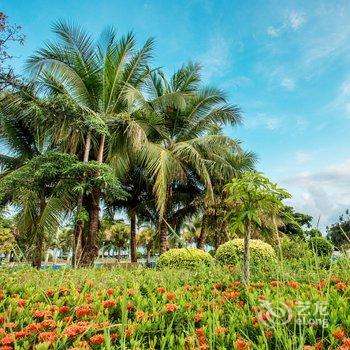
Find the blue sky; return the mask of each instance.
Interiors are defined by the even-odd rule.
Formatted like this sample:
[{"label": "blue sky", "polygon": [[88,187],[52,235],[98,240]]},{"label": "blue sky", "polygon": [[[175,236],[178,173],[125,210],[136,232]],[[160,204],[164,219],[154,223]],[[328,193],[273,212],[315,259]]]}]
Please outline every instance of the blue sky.
[{"label": "blue sky", "polygon": [[132,29],[140,43],[151,36],[156,38],[156,46],[154,64],[172,72],[184,62],[197,61],[202,64],[204,82],[218,86],[226,91],[231,102],[240,105],[244,114],[244,125],[234,129],[226,129],[228,134],[243,141],[244,148],[256,152],[259,157],[258,168],[293,194],[292,204],[298,209],[320,218],[321,228],[332,222],[346,208],[350,206],[350,0],[316,1],[251,1],[215,0],[140,1],[96,0],[82,1],[2,0],[0,10],[7,13],[12,21],[22,25],[27,38],[24,46],[15,48],[16,59],[14,65],[19,72],[25,59],[46,40],[52,37],[49,26],[57,19],[71,20],[83,26],[96,37],[106,25],[113,25],[121,35]]}]

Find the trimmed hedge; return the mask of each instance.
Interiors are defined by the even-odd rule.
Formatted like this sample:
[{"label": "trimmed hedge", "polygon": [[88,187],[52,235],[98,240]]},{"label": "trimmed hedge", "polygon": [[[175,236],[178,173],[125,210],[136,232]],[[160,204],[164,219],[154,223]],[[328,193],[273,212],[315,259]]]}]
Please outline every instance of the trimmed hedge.
[{"label": "trimmed hedge", "polygon": [[157,268],[170,268],[183,269],[181,268],[190,269],[198,267],[205,265],[208,266],[212,264],[214,260],[212,256],[208,253],[204,251],[199,249],[189,248],[178,248],[174,249],[171,249],[161,255],[157,261]]},{"label": "trimmed hedge", "polygon": [[[244,239],[233,239],[219,246],[215,255],[216,260],[221,264],[230,265],[235,265],[243,261],[244,243]],[[265,262],[271,259],[275,259],[276,257],[275,251],[271,245],[267,243],[257,239],[250,239],[250,257],[253,262]]]}]

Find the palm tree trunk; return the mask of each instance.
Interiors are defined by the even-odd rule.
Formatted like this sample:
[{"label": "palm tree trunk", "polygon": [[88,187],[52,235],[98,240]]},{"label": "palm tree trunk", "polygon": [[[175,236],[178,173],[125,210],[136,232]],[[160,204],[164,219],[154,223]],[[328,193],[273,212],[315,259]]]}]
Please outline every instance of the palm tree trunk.
[{"label": "palm tree trunk", "polygon": [[120,261],[121,257],[121,249],[119,246],[117,249],[117,260]]},{"label": "palm tree trunk", "polygon": [[[89,226],[89,230],[87,239],[87,243],[83,250],[82,259],[82,264],[85,266],[91,266],[98,255],[98,248],[96,242],[97,235],[99,226],[100,201],[102,192],[100,188],[94,187],[91,192],[92,196],[92,200],[90,213],[89,218],[90,219]],[[105,135],[101,135],[100,143],[97,158],[97,162],[102,163],[105,143]]]},{"label": "palm tree trunk", "polygon": [[[74,234],[74,243],[72,261],[72,267],[77,267],[78,266],[82,256],[82,251],[83,247],[82,238],[84,222],[79,216],[83,207],[83,203],[84,193],[80,193],[77,202],[77,220],[75,225]],[[89,161],[89,157],[91,146],[92,130],[89,128],[86,138],[83,159],[84,164]]]},{"label": "palm tree trunk", "polygon": [[247,225],[245,230],[244,239],[244,247],[243,266],[243,282],[247,284],[249,283],[250,275],[250,241],[251,229],[250,225]]},{"label": "palm tree trunk", "polygon": [[131,209],[129,212],[130,224],[130,249],[131,263],[137,263],[137,255],[136,228],[136,214],[134,209]]},{"label": "palm tree trunk", "polygon": [[37,268],[35,269],[40,269],[42,265],[42,260],[43,242],[43,238],[41,234],[37,237],[35,247],[35,251],[33,263],[33,267]]},{"label": "palm tree trunk", "polygon": [[148,264],[150,263],[151,255],[151,248],[147,246],[146,250],[147,248],[147,252],[146,263]]},{"label": "palm tree trunk", "polygon": [[206,235],[206,215],[204,214],[202,218],[201,228],[199,238],[198,236],[197,247],[199,249],[204,250],[204,247]]},{"label": "palm tree trunk", "polygon": [[168,240],[168,229],[167,224],[165,218],[165,213],[164,213],[160,220],[159,226],[160,240],[160,254],[162,254],[167,251],[169,247]]}]

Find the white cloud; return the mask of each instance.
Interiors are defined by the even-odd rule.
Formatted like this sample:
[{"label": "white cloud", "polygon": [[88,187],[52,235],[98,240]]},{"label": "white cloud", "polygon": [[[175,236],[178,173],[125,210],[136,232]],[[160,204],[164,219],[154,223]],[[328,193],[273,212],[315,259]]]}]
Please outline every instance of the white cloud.
[{"label": "white cloud", "polygon": [[340,114],[340,116],[347,118],[350,118],[350,77],[349,77],[343,81],[339,87],[337,96],[334,99],[326,108],[327,110],[331,111],[335,111]]},{"label": "white cloud", "polygon": [[203,70],[204,78],[209,79],[214,76],[222,76],[226,74],[228,69],[232,64],[230,57],[230,52],[231,46],[229,41],[223,35],[217,34],[210,37],[207,48],[206,52],[198,59],[203,66]]},{"label": "white cloud", "polygon": [[278,37],[279,35],[279,30],[276,28],[272,26],[269,26],[267,29],[267,34],[272,37]]},{"label": "white cloud", "polygon": [[271,131],[280,129],[282,127],[283,123],[282,119],[278,117],[268,116],[264,113],[260,113],[255,116],[256,117],[247,118],[245,122],[245,126],[249,128],[264,128]]},{"label": "white cloud", "polygon": [[288,78],[284,78],[281,83],[281,86],[285,88],[286,90],[291,91],[295,89],[295,83],[294,79]]},{"label": "white cloud", "polygon": [[298,164],[303,164],[309,162],[313,157],[311,153],[300,151],[299,151],[295,153],[295,159]]},{"label": "white cloud", "polygon": [[305,15],[300,12],[296,11],[292,11],[289,15],[289,23],[290,27],[294,30],[298,30],[306,21],[306,19]]},{"label": "white cloud", "polygon": [[293,195],[292,199],[287,202],[293,205],[296,209],[313,215],[315,220],[320,219],[320,224],[322,228],[330,224],[346,209],[350,207],[350,159],[339,164],[335,164],[319,171],[299,173],[296,176],[290,177],[280,181],[280,184],[289,190]]}]

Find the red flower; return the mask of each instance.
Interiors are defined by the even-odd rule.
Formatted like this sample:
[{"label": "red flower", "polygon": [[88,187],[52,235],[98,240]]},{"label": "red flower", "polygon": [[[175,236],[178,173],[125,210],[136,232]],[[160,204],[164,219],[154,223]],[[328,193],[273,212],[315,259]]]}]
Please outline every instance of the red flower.
[{"label": "red flower", "polygon": [[165,309],[166,312],[170,313],[174,312],[177,308],[177,306],[178,305],[174,304],[168,303],[170,304],[166,304]]},{"label": "red flower", "polygon": [[49,342],[50,344],[54,342],[56,339],[57,334],[55,333],[57,332],[54,331],[50,332],[45,332],[39,333],[38,338],[40,342]]},{"label": "red flower", "polygon": [[345,337],[345,332],[343,328],[339,328],[341,329],[338,329],[332,332],[333,337],[339,340],[343,340]]},{"label": "red flower", "polygon": [[237,305],[238,308],[243,308],[245,304],[246,303],[242,300],[241,300],[239,301],[238,301],[236,305]]},{"label": "red flower", "polygon": [[204,337],[205,335],[205,333],[203,329],[201,328],[197,328],[195,331],[195,332],[198,338],[199,337]]},{"label": "red flower", "polygon": [[238,350],[246,350],[252,347],[251,346],[251,345],[243,339],[242,338],[238,338],[235,342],[235,349]]},{"label": "red flower", "polygon": [[46,319],[48,320],[43,320],[41,323],[44,328],[54,328],[56,327],[56,323],[55,321],[51,319]]},{"label": "red flower", "polygon": [[5,321],[5,317],[2,315],[0,315],[0,324],[4,323]]},{"label": "red flower", "polygon": [[114,289],[110,288],[106,290],[106,294],[109,295],[113,295],[114,293]]},{"label": "red flower", "polygon": [[24,307],[27,303],[27,301],[23,299],[19,299],[17,302],[17,305],[21,307]]},{"label": "red flower", "polygon": [[288,281],[288,284],[291,288],[296,289],[300,288],[299,287],[299,286],[298,282],[294,281],[290,281],[289,283]]},{"label": "red flower", "polygon": [[127,305],[127,310],[129,310],[129,311],[133,309],[134,307],[134,305],[133,304],[129,302]]},{"label": "red flower", "polygon": [[115,307],[116,303],[117,302],[113,299],[110,299],[106,300],[102,302],[102,306],[105,308],[111,308]]},{"label": "red flower", "polygon": [[52,289],[48,289],[46,292],[46,295],[49,296],[49,297],[54,295],[55,293]]},{"label": "red flower", "polygon": [[343,342],[344,345],[349,347],[350,349],[350,338],[345,338],[344,337]]},{"label": "red flower", "polygon": [[202,320],[203,316],[204,315],[200,312],[196,313],[196,314],[194,318],[195,322],[200,322]]},{"label": "red flower", "polygon": [[15,335],[10,334],[8,335],[7,335],[3,338],[0,340],[1,345],[9,345],[13,344],[15,339],[14,336]]},{"label": "red flower", "polygon": [[78,307],[75,309],[75,313],[77,317],[81,317],[86,316],[90,314],[90,308],[88,307]]},{"label": "red flower", "polygon": [[133,329],[129,328],[128,327],[125,331],[125,336],[127,337],[131,337],[132,336],[134,332]]},{"label": "red flower", "polygon": [[33,317],[35,318],[39,318],[52,317],[52,312],[49,310],[45,310],[39,311],[41,310],[37,310],[33,312]]},{"label": "red flower", "polygon": [[271,281],[270,284],[272,287],[276,287],[282,285],[282,282],[278,281]]},{"label": "red flower", "polygon": [[271,339],[273,336],[273,332],[271,330],[267,330],[266,332],[265,330],[265,336],[267,339]]},{"label": "red flower", "polygon": [[93,344],[102,344],[104,341],[104,335],[100,334],[96,334],[98,335],[95,335],[91,337],[90,338],[90,342]]},{"label": "red flower", "polygon": [[59,308],[58,310],[59,314],[63,314],[69,312],[69,310],[70,310],[68,306],[65,305],[60,307]]},{"label": "red flower", "polygon": [[336,289],[337,289],[341,291],[345,291],[346,289],[346,284],[343,282],[339,282],[335,285]]},{"label": "red flower", "polygon": [[25,331],[17,331],[19,332],[15,332],[15,337],[16,339],[20,339],[24,338],[29,334]]},{"label": "red flower", "polygon": [[3,291],[0,291],[0,300],[3,300],[5,297]]},{"label": "red flower", "polygon": [[168,300],[172,300],[176,298],[176,295],[173,293],[167,293],[166,297],[167,297]]},{"label": "red flower", "polygon": [[162,294],[166,293],[167,289],[164,287],[159,287],[158,289],[157,287],[157,291]]},{"label": "red flower", "polygon": [[87,328],[88,328],[86,324],[75,324],[77,325],[72,325],[66,328],[64,332],[64,333],[68,338],[72,338],[80,334],[82,334],[86,332]]},{"label": "red flower", "polygon": [[41,324],[37,323],[34,323],[27,325],[24,330],[28,332],[29,333],[35,333],[41,331],[43,327]]}]

